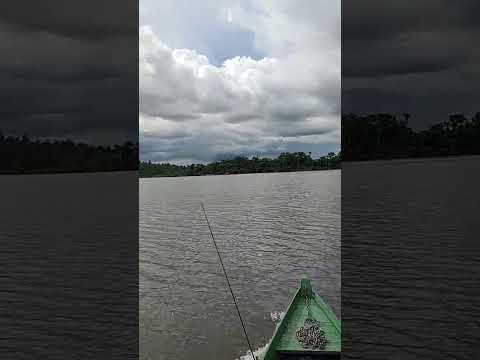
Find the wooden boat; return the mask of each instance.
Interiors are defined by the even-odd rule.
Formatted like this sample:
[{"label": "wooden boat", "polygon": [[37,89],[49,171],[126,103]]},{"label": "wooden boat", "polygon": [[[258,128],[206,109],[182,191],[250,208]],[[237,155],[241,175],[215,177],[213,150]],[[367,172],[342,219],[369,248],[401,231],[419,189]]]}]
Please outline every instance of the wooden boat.
[{"label": "wooden boat", "polygon": [[258,359],[263,360],[306,359],[341,359],[341,326],[339,321],[330,308],[314,291],[308,279],[302,279],[300,288],[298,289],[285,314],[277,328],[271,341],[263,353],[259,355]]}]

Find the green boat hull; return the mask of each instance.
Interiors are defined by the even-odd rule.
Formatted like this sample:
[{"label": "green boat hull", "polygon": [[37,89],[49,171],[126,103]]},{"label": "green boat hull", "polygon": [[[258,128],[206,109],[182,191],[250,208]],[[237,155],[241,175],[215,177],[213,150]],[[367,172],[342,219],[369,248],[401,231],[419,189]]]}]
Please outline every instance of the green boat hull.
[{"label": "green boat hull", "polygon": [[[278,325],[271,341],[264,352],[258,358],[262,360],[305,359],[340,359],[341,353],[341,326],[339,321],[328,305],[323,301],[319,295],[314,292],[308,279],[302,279],[300,287],[296,293],[279,325]],[[327,341],[326,346],[322,349],[304,348],[297,338],[296,333],[304,324],[307,317],[312,318],[317,321],[323,331]]]}]

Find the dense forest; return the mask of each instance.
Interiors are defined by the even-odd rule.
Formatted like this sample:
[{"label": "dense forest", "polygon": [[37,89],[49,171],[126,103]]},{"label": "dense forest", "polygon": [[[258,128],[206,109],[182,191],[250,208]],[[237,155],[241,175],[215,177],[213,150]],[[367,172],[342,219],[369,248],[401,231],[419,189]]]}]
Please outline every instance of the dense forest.
[{"label": "dense forest", "polygon": [[342,154],[332,153],[314,160],[309,154],[301,152],[280,154],[276,159],[240,156],[207,164],[195,164],[184,166],[166,163],[160,164],[145,162],[138,163],[138,143],[127,142],[122,145],[106,146],[97,146],[65,140],[31,140],[25,135],[21,137],[5,136],[0,132],[0,174],[76,172],[131,170],[139,169],[141,177],[164,176],[188,176],[228,174],[278,172],[336,169],[341,167],[341,160],[350,161],[364,160],[480,154],[480,112],[469,119],[462,114],[451,115],[447,121],[436,124],[425,130],[415,131],[407,125],[411,115],[405,114],[399,119],[393,114],[375,114],[362,116],[352,114],[342,115]]},{"label": "dense forest", "polygon": [[297,152],[293,153],[282,153],[278,157],[273,159],[269,158],[247,157],[240,156],[230,159],[218,161],[207,164],[194,164],[187,166],[183,166],[166,163],[159,164],[148,162],[141,162],[139,167],[140,177],[157,177],[189,176],[212,175],[278,172],[301,171],[317,170],[338,169],[341,165],[341,154],[336,154],[332,152],[325,156],[316,159],[312,159],[311,154],[306,154],[303,152]]},{"label": "dense forest", "polygon": [[350,114],[342,116],[342,152],[343,160],[348,161],[418,157],[427,157],[480,154],[480,112],[470,119],[461,114],[451,115],[447,121],[436,124],[426,130],[414,131],[408,125],[410,114],[405,114],[398,120],[394,114],[377,114],[362,116]]},{"label": "dense forest", "polygon": [[136,170],[138,166],[138,144],[127,142],[122,145],[106,146],[95,146],[82,143],[76,143],[70,140],[40,141],[30,140],[27,135],[20,137],[4,136],[0,131],[0,174],[50,173],[69,172],[85,172],[131,170]]}]

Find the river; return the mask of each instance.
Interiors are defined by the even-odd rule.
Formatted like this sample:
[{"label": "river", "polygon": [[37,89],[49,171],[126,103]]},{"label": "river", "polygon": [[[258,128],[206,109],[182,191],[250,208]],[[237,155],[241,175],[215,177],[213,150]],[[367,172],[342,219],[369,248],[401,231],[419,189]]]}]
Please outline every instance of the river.
[{"label": "river", "polygon": [[310,278],[316,291],[329,303],[335,313],[340,317],[340,262],[340,222],[341,170],[330,171],[167,178],[140,179],[140,254],[140,354],[142,359],[195,359],[199,360],[238,359],[247,353],[248,347],[200,205],[203,201],[250,339],[256,349],[264,346],[272,336],[278,316],[287,307],[303,275]]}]

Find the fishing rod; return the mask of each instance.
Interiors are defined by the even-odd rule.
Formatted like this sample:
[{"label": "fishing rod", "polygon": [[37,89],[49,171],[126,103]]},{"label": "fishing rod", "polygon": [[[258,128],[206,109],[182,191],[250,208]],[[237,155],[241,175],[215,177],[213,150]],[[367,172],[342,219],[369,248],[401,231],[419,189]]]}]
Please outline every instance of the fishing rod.
[{"label": "fishing rod", "polygon": [[217,244],[214,237],[213,232],[211,227],[204,207],[203,202],[201,202],[201,206],[208,226],[211,236],[214,245],[221,265],[232,297],[239,318],[250,350],[253,359],[255,360],[258,358],[254,354],[244,323],[232,289],[227,273],[220,254]]}]

